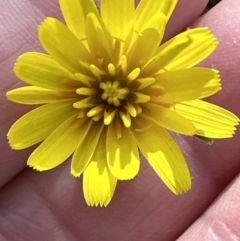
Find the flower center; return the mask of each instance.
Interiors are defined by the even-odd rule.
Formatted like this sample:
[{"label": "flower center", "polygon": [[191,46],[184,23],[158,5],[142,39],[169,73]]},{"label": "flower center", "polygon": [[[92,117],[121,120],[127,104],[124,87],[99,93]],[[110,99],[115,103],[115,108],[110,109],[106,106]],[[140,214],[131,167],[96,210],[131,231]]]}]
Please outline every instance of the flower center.
[{"label": "flower center", "polygon": [[121,105],[121,100],[125,100],[128,93],[130,92],[128,88],[122,88],[119,81],[115,80],[114,82],[109,81],[100,83],[100,87],[103,91],[102,95],[101,96],[102,99],[107,101],[109,103],[107,104],[113,105],[117,107]]},{"label": "flower center", "polygon": [[141,69],[138,67],[128,71],[127,58],[124,54],[120,58],[119,63],[115,64],[111,63],[108,64],[101,61],[96,65],[90,63],[89,70],[92,72],[88,75],[81,74],[79,73],[75,74],[76,79],[82,83],[82,86],[76,89],[76,93],[81,97],[73,105],[74,108],[79,109],[79,118],[83,118],[88,117],[95,121],[99,121],[102,120],[105,125],[109,125],[115,118],[117,122],[122,121],[123,125],[128,128],[131,126],[132,119],[142,113],[142,105],[151,100],[151,92],[156,89],[152,87],[151,88],[149,93],[148,88],[155,82],[155,78],[151,77],[146,77],[141,74]]}]

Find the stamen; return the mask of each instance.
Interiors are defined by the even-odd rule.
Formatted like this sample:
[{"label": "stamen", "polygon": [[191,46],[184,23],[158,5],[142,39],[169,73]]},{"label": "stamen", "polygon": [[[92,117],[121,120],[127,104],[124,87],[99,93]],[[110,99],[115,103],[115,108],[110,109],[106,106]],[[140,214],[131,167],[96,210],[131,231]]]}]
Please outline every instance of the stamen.
[{"label": "stamen", "polygon": [[106,104],[101,104],[99,105],[98,105],[93,108],[89,111],[87,112],[87,116],[90,117],[92,117],[99,114],[100,113],[104,111],[105,105]]},{"label": "stamen", "polygon": [[84,61],[82,60],[78,62],[80,66],[87,70],[89,69],[89,62],[88,61]]},{"label": "stamen", "polygon": [[92,117],[92,120],[96,121],[100,121],[98,120],[102,119],[103,115],[103,112],[100,113]]},{"label": "stamen", "polygon": [[103,100],[107,100],[109,96],[105,91],[101,96],[101,97]]},{"label": "stamen", "polygon": [[115,66],[111,63],[109,64],[108,65],[108,69],[109,73],[111,76],[115,76],[116,74],[116,70]]},{"label": "stamen", "polygon": [[103,82],[100,82],[99,87],[102,89],[106,89],[107,87],[107,83]]},{"label": "stamen", "polygon": [[90,69],[94,76],[100,81],[101,79],[101,75],[106,75],[106,73],[102,70],[98,68],[98,67],[93,64],[91,64],[90,67]]},{"label": "stamen", "polygon": [[128,128],[131,126],[131,118],[128,112],[124,113],[123,111],[119,111],[119,115],[125,127]]},{"label": "stamen", "polygon": [[108,110],[105,110],[104,113],[104,124],[107,125],[111,124],[111,123],[113,120],[116,114],[116,109],[112,109]]},{"label": "stamen", "polygon": [[154,76],[159,76],[159,75],[169,71],[170,70],[168,70],[165,68],[160,66],[161,68],[153,73]]},{"label": "stamen", "polygon": [[142,113],[142,109],[140,105],[136,104],[133,104],[135,109],[136,109],[137,113],[137,114],[141,114]]},{"label": "stamen", "polygon": [[[120,86],[120,82],[116,80],[112,83],[109,81],[108,82],[109,85],[108,86],[112,86],[112,88],[118,88]],[[110,83],[111,84],[109,84],[109,83]]]},{"label": "stamen", "polygon": [[123,105],[123,106],[126,111],[133,117],[136,117],[137,115],[137,111],[133,105],[128,101],[127,100],[125,105]]},{"label": "stamen", "polygon": [[150,78],[138,78],[135,83],[136,83],[138,91],[139,90],[143,89],[147,87],[148,87],[148,86],[153,84],[155,82],[155,78],[154,78],[148,77]]},{"label": "stamen", "polygon": [[120,107],[121,103],[117,97],[115,96],[116,97],[108,98],[108,103],[110,104],[114,104],[114,106],[118,107],[119,105]]},{"label": "stamen", "polygon": [[139,68],[135,68],[134,70],[129,73],[127,77],[128,83],[130,83],[136,79],[139,75],[141,71],[141,69]]},{"label": "stamen", "polygon": [[135,92],[134,92],[132,96],[130,97],[132,97],[132,101],[135,103],[145,103],[151,100],[151,97],[147,95],[141,94],[143,93]]},{"label": "stamen", "polygon": [[99,90],[92,88],[86,88],[82,87],[84,88],[78,88],[76,91],[77,94],[82,95],[90,96],[95,95],[99,93]]},{"label": "stamen", "polygon": [[[118,98],[121,99],[125,99],[127,94],[130,92],[128,88],[123,88],[118,91],[119,95]],[[120,97],[123,96],[123,98]]]},{"label": "stamen", "polygon": [[75,73],[74,76],[76,80],[81,82],[83,84],[89,87],[92,87],[93,83],[96,83],[96,80],[92,77],[79,73]]},{"label": "stamen", "polygon": [[83,99],[79,101],[78,101],[73,104],[73,107],[77,109],[87,108],[95,106],[97,102],[96,97],[88,97]]}]

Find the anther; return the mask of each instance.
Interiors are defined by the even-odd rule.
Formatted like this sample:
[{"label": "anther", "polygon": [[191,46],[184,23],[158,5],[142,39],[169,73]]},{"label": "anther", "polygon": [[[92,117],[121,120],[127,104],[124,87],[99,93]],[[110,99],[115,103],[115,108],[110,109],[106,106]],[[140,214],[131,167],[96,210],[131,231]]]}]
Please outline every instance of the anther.
[{"label": "anther", "polygon": [[104,111],[105,105],[103,104],[99,104],[101,105],[98,105],[93,108],[89,111],[88,110],[87,115],[88,117],[92,117],[99,114],[100,113]]},{"label": "anther", "polygon": [[115,76],[116,74],[116,69],[114,65],[110,63],[109,65],[108,63],[108,71],[111,76]]},{"label": "anther", "polygon": [[136,79],[139,75],[141,71],[141,69],[140,68],[136,68],[128,74],[127,79],[128,83],[130,83]]}]

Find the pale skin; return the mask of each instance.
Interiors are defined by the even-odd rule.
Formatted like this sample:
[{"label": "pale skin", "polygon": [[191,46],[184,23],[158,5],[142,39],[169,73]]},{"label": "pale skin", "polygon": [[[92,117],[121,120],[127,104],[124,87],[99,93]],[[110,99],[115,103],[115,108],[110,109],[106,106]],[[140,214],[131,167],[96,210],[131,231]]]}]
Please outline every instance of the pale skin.
[{"label": "pale skin", "polygon": [[[70,160],[51,171],[40,173],[26,167],[26,160],[33,149],[18,151],[11,150],[6,139],[6,133],[15,120],[28,111],[32,107],[14,104],[6,100],[5,95],[6,91],[20,85],[20,81],[13,75],[12,68],[17,56],[27,51],[42,51],[38,41],[36,31],[38,24],[47,16],[54,16],[62,19],[57,0],[21,0],[2,0],[0,11],[0,62],[1,96],[0,143],[1,147],[0,168],[0,237],[0,241],[31,240],[58,240],[69,241],[80,240],[93,241],[102,240],[129,241],[136,240],[140,241],[203,240],[220,240],[231,241],[240,239],[240,178],[238,174],[240,170],[240,131],[238,130],[234,138],[216,141],[210,146],[194,138],[176,137],[188,161],[193,183],[192,188],[187,194],[176,196],[170,192],[142,157],[140,174],[132,181],[120,182],[110,205],[106,208],[95,208],[87,206],[82,195],[82,181],[71,176],[69,172]],[[225,0],[201,18],[199,15],[207,4],[207,0],[179,0],[178,6],[168,26],[165,39],[189,27],[208,26],[220,42],[218,49],[206,60],[200,65],[209,67],[213,66],[221,72],[223,90],[208,100],[229,109],[239,116],[240,112],[239,98],[240,94],[240,6],[238,1],[232,0]]]}]

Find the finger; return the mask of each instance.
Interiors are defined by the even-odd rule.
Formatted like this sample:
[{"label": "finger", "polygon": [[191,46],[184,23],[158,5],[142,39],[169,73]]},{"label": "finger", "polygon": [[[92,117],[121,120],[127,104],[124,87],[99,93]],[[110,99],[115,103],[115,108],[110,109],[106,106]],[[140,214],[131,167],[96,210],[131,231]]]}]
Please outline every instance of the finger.
[{"label": "finger", "polygon": [[50,15],[55,15],[60,17],[57,1],[58,0],[50,1],[49,6],[43,3],[45,1],[22,1],[13,0],[9,1],[2,1],[0,11],[1,20],[0,35],[0,49],[1,53],[0,58],[0,73],[1,78],[0,97],[1,104],[0,133],[0,146],[1,152],[0,163],[1,167],[0,172],[0,186],[4,185],[9,180],[26,166],[26,160],[32,149],[24,151],[14,151],[10,149],[7,140],[6,135],[13,122],[19,117],[31,109],[29,106],[17,105],[6,100],[5,94],[7,90],[9,90],[19,85],[19,80],[14,76],[12,68],[17,57],[24,52],[32,50],[38,50],[42,49],[36,37],[37,27],[44,18],[45,14]]},{"label": "finger", "polygon": [[240,210],[240,174],[226,189],[218,198],[196,222],[190,226],[184,234],[179,237],[178,241],[191,240],[201,241],[202,240],[214,240],[218,241],[223,240],[234,241],[240,239],[240,228],[239,230],[240,222],[240,218],[239,214]]},{"label": "finger", "polygon": [[[5,151],[1,153],[0,163],[1,167],[0,174],[0,187],[8,181],[21,170],[25,167],[26,160],[33,149],[29,149],[22,151],[12,151],[7,142],[6,135],[10,127],[14,121],[32,108],[33,107],[14,104],[6,100],[5,93],[6,91],[23,84],[14,76],[12,69],[17,57],[27,51],[43,51],[43,50],[39,43],[37,36],[37,28],[46,16],[53,16],[59,19],[63,19],[59,9],[59,5],[57,0],[48,1],[26,0],[21,1],[13,0],[1,2],[0,16],[1,14],[3,21],[1,22],[2,28],[0,28],[0,43],[1,49],[0,70],[2,83],[0,91],[1,111],[5,116],[1,115],[0,124],[0,149]],[[172,20],[170,20],[169,26],[167,31],[166,38],[185,27],[193,21],[202,12],[207,0],[198,1],[196,0],[191,1],[185,0],[181,0],[178,4]],[[180,14],[184,9],[187,3],[189,11],[183,14]],[[178,21],[179,17],[181,21]]]},{"label": "finger", "polygon": [[179,1],[169,22],[168,23],[168,27],[167,27],[164,40],[166,40],[189,27],[201,14],[205,8],[208,2],[208,0],[200,0],[202,1],[194,0],[191,1],[187,0],[183,0]]}]

